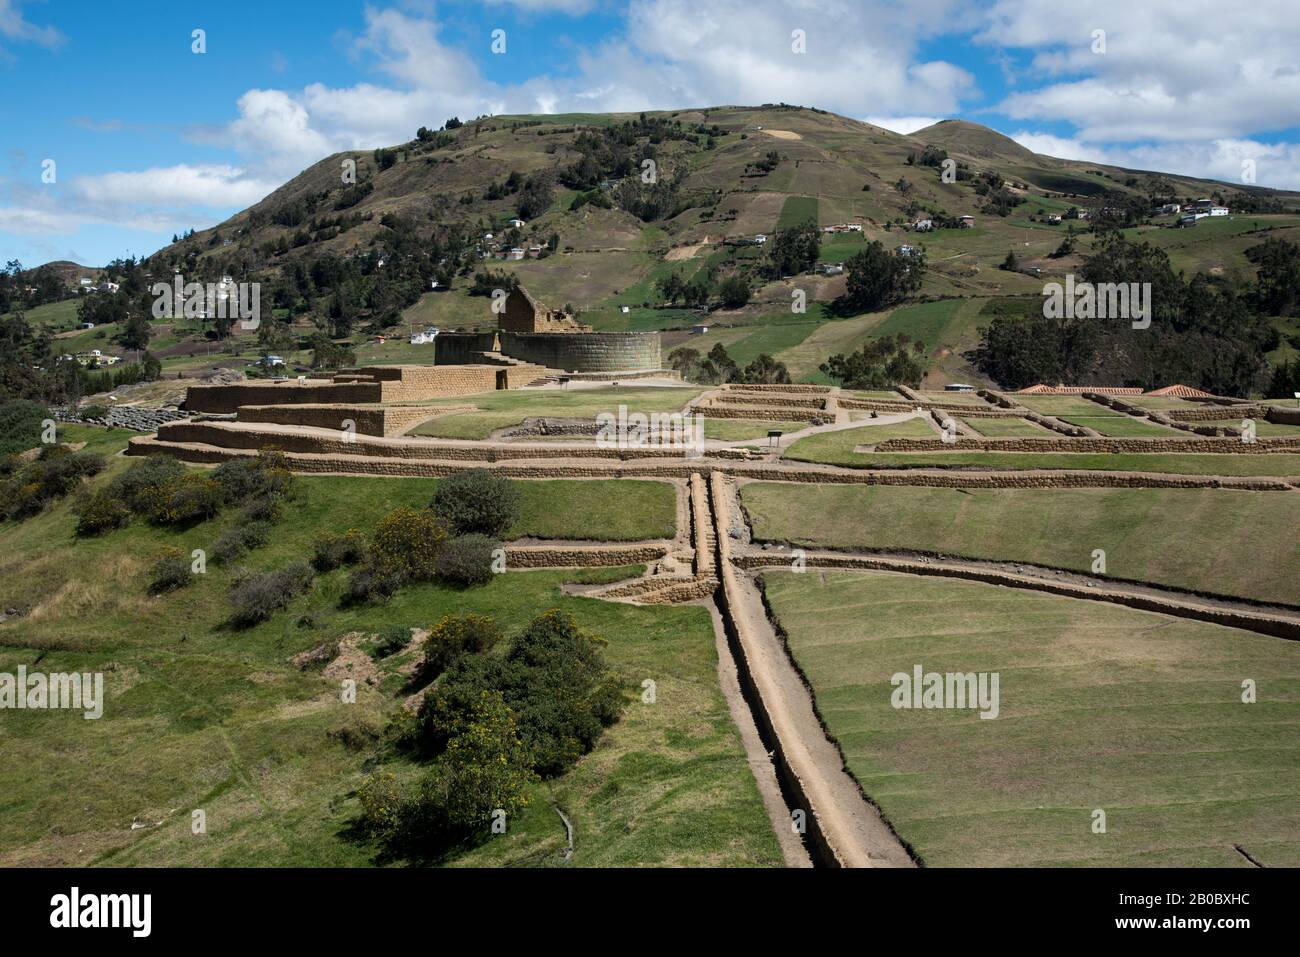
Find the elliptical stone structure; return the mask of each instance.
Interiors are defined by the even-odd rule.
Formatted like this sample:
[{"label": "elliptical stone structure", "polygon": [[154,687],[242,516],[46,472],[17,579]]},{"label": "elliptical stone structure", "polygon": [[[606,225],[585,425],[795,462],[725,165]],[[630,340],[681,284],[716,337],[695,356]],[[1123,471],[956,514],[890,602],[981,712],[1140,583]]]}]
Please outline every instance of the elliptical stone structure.
[{"label": "elliptical stone structure", "polygon": [[[658,332],[596,332],[562,310],[552,310],[533,297],[521,286],[516,286],[506,298],[504,311],[500,314],[498,336],[492,355],[497,359],[517,360],[568,373],[641,373],[662,370],[662,352]],[[473,347],[482,341],[471,343],[469,337],[483,334],[453,334],[439,354],[439,363],[457,361],[494,361],[485,357],[489,353]]]}]

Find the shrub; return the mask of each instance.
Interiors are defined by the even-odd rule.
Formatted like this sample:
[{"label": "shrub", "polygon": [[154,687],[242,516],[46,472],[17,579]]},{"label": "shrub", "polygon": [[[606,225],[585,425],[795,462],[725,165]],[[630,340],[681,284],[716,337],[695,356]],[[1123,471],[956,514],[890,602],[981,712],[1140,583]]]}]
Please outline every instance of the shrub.
[{"label": "shrub", "polygon": [[444,544],[438,554],[435,566],[439,578],[457,585],[466,586],[486,583],[492,576],[493,554],[499,543],[483,534],[467,534],[451,539]]},{"label": "shrub", "polygon": [[351,529],[340,534],[328,533],[312,542],[313,554],[312,564],[319,572],[326,572],[343,566],[356,564],[364,557],[366,546],[364,538],[357,530]]},{"label": "shrub", "polygon": [[194,577],[190,558],[178,549],[169,547],[154,563],[150,571],[149,593],[157,595],[186,586],[191,583]]},{"label": "shrub", "polygon": [[249,577],[235,583],[231,590],[232,622],[239,627],[245,627],[269,619],[275,611],[285,606],[295,597],[309,588],[313,578],[313,571],[306,562],[299,561],[272,572]]},{"label": "shrub", "polygon": [[459,732],[481,690],[499,691],[517,717],[519,730],[536,770],[545,777],[555,776],[592,748],[605,727],[617,720],[623,704],[620,683],[608,674],[599,650],[603,640],[580,632],[572,618],[553,610],[534,619],[503,656],[461,655],[446,671],[436,687],[426,695],[419,712],[422,725],[419,744],[426,753],[440,753]]},{"label": "shrub", "polygon": [[95,475],[104,468],[102,456],[88,453],[73,453],[64,446],[46,446],[36,460],[21,466],[0,486],[0,515],[11,520],[19,520],[38,514],[51,502],[66,495],[79,485],[83,479]]},{"label": "shrub", "polygon": [[245,555],[248,551],[264,546],[270,538],[272,527],[264,522],[252,522],[245,524],[237,524],[219,536],[213,546],[212,552],[214,560],[220,564],[226,564]]},{"label": "shrub", "polygon": [[161,494],[162,489],[185,473],[185,469],[178,460],[163,455],[152,455],[134,464],[125,472],[114,478],[109,485],[109,493],[121,501],[135,514],[152,514],[156,500]]},{"label": "shrub", "polygon": [[428,511],[402,507],[388,514],[378,524],[371,542],[371,560],[373,564],[400,575],[401,581],[429,581],[435,577],[437,556],[447,536],[446,526],[438,516]]},{"label": "shrub", "polygon": [[156,524],[185,527],[205,521],[213,517],[219,512],[223,498],[221,486],[207,475],[199,472],[189,472],[179,476],[156,490],[150,517]]},{"label": "shrub", "polygon": [[377,640],[371,653],[373,658],[378,659],[386,658],[402,650],[411,641],[411,629],[407,626],[390,624],[382,627],[377,636]]},{"label": "shrub", "polygon": [[482,469],[453,474],[441,480],[429,506],[448,523],[456,534],[477,533],[500,538],[517,519],[519,512],[519,490],[511,480]]},{"label": "shrub", "polygon": [[16,453],[37,447],[40,443],[43,423],[49,416],[48,410],[38,403],[20,399],[14,399],[0,403],[0,453]]},{"label": "shrub", "polygon": [[369,561],[351,573],[344,591],[344,604],[351,604],[387,600],[405,583],[401,572],[394,567]]},{"label": "shrub", "polygon": [[414,687],[426,684],[441,674],[455,661],[465,654],[481,653],[490,649],[502,640],[502,632],[491,617],[471,614],[457,616],[446,616],[437,623],[423,642],[423,655],[412,680]]},{"label": "shrub", "polygon": [[132,515],[126,504],[105,488],[81,497],[72,507],[79,520],[75,530],[78,536],[93,536],[124,527],[130,522]]},{"label": "shrub", "polygon": [[282,453],[265,450],[255,458],[242,458],[226,460],[212,470],[211,477],[221,486],[224,502],[237,503],[252,500],[280,499],[287,495],[292,485],[293,477],[286,464]]},{"label": "shrub", "polygon": [[283,498],[278,497],[257,498],[247,503],[238,513],[237,522],[255,522],[273,525],[279,522],[283,513]]}]

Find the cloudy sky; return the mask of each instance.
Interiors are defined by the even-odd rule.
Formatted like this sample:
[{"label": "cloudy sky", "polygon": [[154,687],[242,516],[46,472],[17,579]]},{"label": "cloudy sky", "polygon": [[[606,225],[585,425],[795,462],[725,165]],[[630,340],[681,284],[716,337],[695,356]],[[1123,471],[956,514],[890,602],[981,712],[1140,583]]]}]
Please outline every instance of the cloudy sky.
[{"label": "cloudy sky", "polygon": [[[1300,190],[1300,20],[1293,0],[1252,0],[1226,7],[1218,0],[489,0],[314,0],[309,2],[135,0],[110,14],[102,0],[0,0],[0,89],[4,89],[0,154],[0,258],[34,265],[57,258],[99,265],[119,255],[151,253],[186,228],[203,228],[256,201],[304,167],[336,150],[391,145],[456,115],[657,109],[779,101],[814,106],[907,132],[948,116],[980,121],[1045,154],[1240,181],[1243,160],[1254,160],[1257,183]],[[806,53],[791,51],[794,30],[806,34]],[[195,30],[203,30],[206,52],[195,53]],[[504,53],[491,49],[497,31],[504,31]]]}]

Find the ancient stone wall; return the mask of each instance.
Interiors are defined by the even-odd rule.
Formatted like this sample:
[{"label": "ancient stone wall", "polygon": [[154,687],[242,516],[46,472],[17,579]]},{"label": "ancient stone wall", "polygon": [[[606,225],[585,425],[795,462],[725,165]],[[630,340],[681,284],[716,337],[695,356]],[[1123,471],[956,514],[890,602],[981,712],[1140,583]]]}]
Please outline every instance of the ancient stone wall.
[{"label": "ancient stone wall", "polygon": [[500,333],[500,351],[507,356],[553,369],[569,372],[618,372],[661,368],[662,363],[659,333],[653,332],[545,333],[529,334],[506,331]]},{"label": "ancient stone wall", "polygon": [[367,406],[335,404],[329,405],[243,406],[238,410],[238,421],[248,423],[272,423],[324,429],[344,430],[347,420],[353,423],[353,431],[361,435],[384,436],[401,435],[417,424],[445,411],[441,408],[414,406]]},{"label": "ancient stone wall", "polygon": [[[1160,454],[1211,453],[1239,454],[1244,453],[1300,452],[1300,437],[1262,438],[1251,444],[1232,438],[1173,438],[1169,439],[1092,437],[1069,439],[1040,438],[972,439],[963,438],[943,448],[953,451],[1106,453],[1156,453]],[[909,452],[936,451],[939,445],[933,440],[894,438],[875,446],[878,452]]]},{"label": "ancient stone wall", "polygon": [[234,413],[242,405],[325,404],[336,403],[363,404],[383,401],[382,385],[377,382],[334,383],[323,380],[281,382],[248,382],[224,385],[198,386],[189,387],[184,405],[185,411],[216,414]]},{"label": "ancient stone wall", "polygon": [[451,333],[441,332],[434,340],[435,365],[461,365],[472,364],[480,360],[475,357],[479,353],[495,351],[496,332],[472,333]]}]

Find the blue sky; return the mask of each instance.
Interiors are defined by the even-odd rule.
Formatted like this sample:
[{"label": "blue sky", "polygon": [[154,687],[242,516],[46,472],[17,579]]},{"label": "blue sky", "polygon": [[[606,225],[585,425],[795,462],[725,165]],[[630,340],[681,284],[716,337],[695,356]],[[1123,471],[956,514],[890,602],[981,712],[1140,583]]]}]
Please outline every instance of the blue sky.
[{"label": "blue sky", "polygon": [[[1300,23],[1291,0],[1252,0],[1227,15],[1212,0],[910,0],[410,0],[183,3],[140,0],[113,8],[87,0],[0,0],[0,79],[5,90],[0,156],[0,257],[34,265],[57,258],[98,265],[118,255],[151,253],[187,227],[204,228],[258,199],[306,166],[336,150],[387,145],[409,139],[417,127],[486,113],[630,110],[781,101],[823,108],[906,132],[948,116],[980,121],[1045,154],[1240,181],[1249,160],[1259,184],[1300,190]],[[491,52],[493,30],[505,30],[505,53]],[[205,30],[206,53],[192,52],[195,29]],[[806,53],[790,48],[795,29],[806,33]],[[42,181],[45,160],[54,160],[54,182]]]}]

